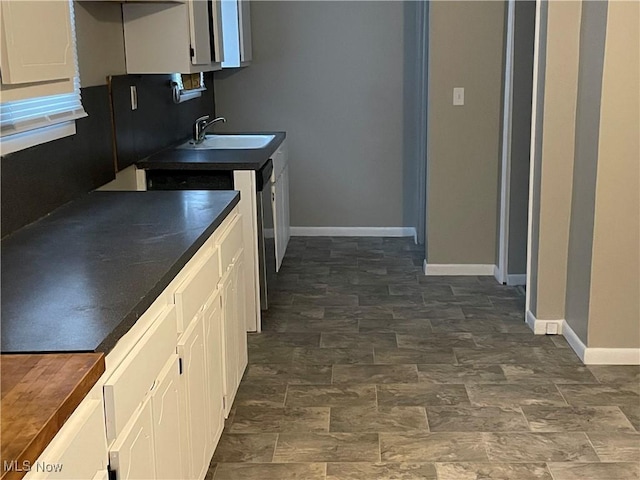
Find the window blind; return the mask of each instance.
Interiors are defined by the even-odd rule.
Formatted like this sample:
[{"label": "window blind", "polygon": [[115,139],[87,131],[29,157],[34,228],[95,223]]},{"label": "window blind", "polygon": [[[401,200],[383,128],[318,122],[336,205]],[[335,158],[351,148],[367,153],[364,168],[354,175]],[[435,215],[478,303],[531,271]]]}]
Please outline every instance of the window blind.
[{"label": "window blind", "polygon": [[87,116],[82,105],[81,98],[76,42],[75,22],[73,6],[73,1],[70,0],[71,24],[74,52],[75,68],[74,87],[73,92],[62,94],[38,97],[4,103],[0,104],[0,136],[4,137],[70,121]]}]

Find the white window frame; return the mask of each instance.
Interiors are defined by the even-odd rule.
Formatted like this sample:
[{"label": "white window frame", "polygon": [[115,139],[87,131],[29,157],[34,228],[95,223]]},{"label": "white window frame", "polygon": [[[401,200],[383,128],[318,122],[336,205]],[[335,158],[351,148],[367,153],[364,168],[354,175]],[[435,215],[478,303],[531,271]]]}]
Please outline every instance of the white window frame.
[{"label": "white window frame", "polygon": [[[69,0],[70,6],[70,22],[72,33],[75,65],[74,88],[70,93],[29,98],[0,104],[0,116],[4,132],[0,133],[0,154],[4,155],[76,134],[76,120],[87,116],[81,101],[80,81],[78,65],[74,9],[73,0]],[[28,110],[34,108],[38,111],[37,115],[29,116]],[[48,111],[46,106],[36,104],[44,101],[51,103]],[[12,108],[16,113],[16,117],[21,116],[22,120],[14,118],[11,114]],[[63,108],[59,108],[62,102]]]}]

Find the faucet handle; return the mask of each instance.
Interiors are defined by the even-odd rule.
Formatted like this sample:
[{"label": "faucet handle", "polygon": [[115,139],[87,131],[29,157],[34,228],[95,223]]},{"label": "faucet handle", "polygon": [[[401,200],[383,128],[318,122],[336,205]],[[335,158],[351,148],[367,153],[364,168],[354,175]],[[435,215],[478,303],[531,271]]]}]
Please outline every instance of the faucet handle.
[{"label": "faucet handle", "polygon": [[195,120],[195,123],[199,123],[203,121],[207,121],[210,117],[209,115],[205,115],[200,117]]}]

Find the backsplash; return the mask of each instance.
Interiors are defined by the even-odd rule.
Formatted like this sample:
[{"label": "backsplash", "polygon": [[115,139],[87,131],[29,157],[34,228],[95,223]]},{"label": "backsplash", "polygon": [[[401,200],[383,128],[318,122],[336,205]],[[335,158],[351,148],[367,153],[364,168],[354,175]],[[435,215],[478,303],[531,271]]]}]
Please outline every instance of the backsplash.
[{"label": "backsplash", "polygon": [[[151,154],[163,149],[191,135],[193,122],[200,116],[214,113],[214,104],[212,74],[205,74],[206,89],[201,97],[178,104],[173,104],[170,86],[171,75],[124,75],[111,77],[111,106],[109,87],[105,85],[81,89],[83,104],[88,116],[76,122],[77,134],[4,156],[1,160],[1,236],[5,237],[20,228],[41,218],[60,206],[114,179],[116,172]],[[130,85],[137,87],[138,110],[131,110]]]},{"label": "backsplash", "polygon": [[46,215],[55,209],[75,198],[102,185],[115,177],[111,129],[111,120],[108,89],[106,85],[81,89],[82,101],[88,116],[76,121],[77,134],[6,155],[1,157],[1,236],[5,237],[20,228]]},{"label": "backsplash", "polygon": [[[170,85],[171,75],[125,75],[111,77],[111,89],[115,127],[115,140],[118,170],[122,170],[135,162],[190,136],[195,119],[206,114],[214,115],[214,100],[212,74],[205,74],[205,85],[208,89],[203,92],[201,97],[178,104],[173,103]],[[136,86],[138,109],[131,110],[131,86]]]}]

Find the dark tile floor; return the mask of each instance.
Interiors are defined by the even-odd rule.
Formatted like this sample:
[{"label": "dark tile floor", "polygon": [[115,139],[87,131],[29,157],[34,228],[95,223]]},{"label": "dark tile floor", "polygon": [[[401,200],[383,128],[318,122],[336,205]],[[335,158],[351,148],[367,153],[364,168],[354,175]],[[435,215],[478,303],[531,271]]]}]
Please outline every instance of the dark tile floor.
[{"label": "dark tile floor", "polygon": [[518,289],[497,284],[492,277],[426,277],[421,274],[422,249],[410,239],[383,238],[308,238],[292,238],[268,312],[263,319],[264,333],[249,335],[249,365],[209,471],[208,479],[277,480],[490,479],[605,480],[640,478],[640,368],[629,366],[583,366],[562,337],[534,336],[523,322],[524,298]]}]

